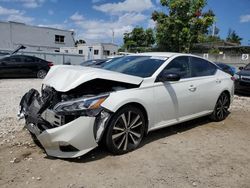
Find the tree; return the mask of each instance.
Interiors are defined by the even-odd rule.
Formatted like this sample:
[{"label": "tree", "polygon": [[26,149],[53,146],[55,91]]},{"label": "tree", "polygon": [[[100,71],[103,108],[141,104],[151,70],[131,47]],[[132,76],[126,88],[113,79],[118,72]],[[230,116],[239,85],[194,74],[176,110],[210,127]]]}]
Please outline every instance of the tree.
[{"label": "tree", "polygon": [[151,29],[150,28],[145,30],[141,27],[136,27],[129,33],[124,33],[124,37],[123,38],[124,44],[123,48],[127,49],[130,52],[146,51],[144,49],[152,46],[155,42],[155,40],[154,31]]},{"label": "tree", "polygon": [[79,44],[85,44],[86,43],[85,40],[81,39],[75,41],[75,46],[77,46]]},{"label": "tree", "polygon": [[156,40],[159,50],[168,51],[185,52],[189,52],[194,43],[198,43],[201,36],[207,33],[209,27],[213,24],[215,15],[212,10],[202,13],[202,9],[206,6],[206,0],[161,0],[161,5],[168,8],[168,12],[167,14],[163,12],[155,11],[152,14],[152,18],[156,23]]},{"label": "tree", "polygon": [[240,45],[241,43],[242,38],[237,35],[235,31],[236,30],[229,29],[227,38],[226,39],[227,42],[235,43]]},{"label": "tree", "polygon": [[145,46],[147,47],[151,47],[155,42],[155,38],[153,29],[149,28],[145,30]]}]

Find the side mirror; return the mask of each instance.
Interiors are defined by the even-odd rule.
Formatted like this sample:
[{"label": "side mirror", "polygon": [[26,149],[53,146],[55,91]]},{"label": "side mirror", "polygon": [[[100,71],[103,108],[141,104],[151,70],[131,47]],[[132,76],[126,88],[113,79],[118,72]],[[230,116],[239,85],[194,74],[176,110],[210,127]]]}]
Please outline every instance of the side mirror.
[{"label": "side mirror", "polygon": [[157,79],[157,81],[161,82],[170,81],[179,81],[180,79],[180,75],[176,73],[164,73],[163,71],[162,75],[161,73]]},{"label": "side mirror", "polygon": [[243,70],[245,68],[243,67],[239,67],[239,70]]}]

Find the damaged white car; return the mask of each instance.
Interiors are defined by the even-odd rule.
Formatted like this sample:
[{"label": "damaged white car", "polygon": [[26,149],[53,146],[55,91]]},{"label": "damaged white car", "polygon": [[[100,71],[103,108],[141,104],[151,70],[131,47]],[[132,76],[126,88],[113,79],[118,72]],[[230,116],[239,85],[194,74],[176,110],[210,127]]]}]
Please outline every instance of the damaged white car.
[{"label": "damaged white car", "polygon": [[209,115],[213,120],[218,121],[225,119],[228,113],[228,109],[233,98],[234,84],[230,75],[222,71],[214,64],[197,56],[174,53],[144,53],[123,57],[109,64],[105,64],[101,69],[97,68],[74,66],[53,66],[43,81],[41,95],[37,90],[32,89],[24,95],[20,103],[20,118],[24,117],[26,121],[26,127],[36,141],[40,143],[49,156],[68,158],[78,157],[98,146],[101,141],[105,143],[110,151],[115,154],[122,154],[137,148],[143,137],[150,131],[203,116]]}]

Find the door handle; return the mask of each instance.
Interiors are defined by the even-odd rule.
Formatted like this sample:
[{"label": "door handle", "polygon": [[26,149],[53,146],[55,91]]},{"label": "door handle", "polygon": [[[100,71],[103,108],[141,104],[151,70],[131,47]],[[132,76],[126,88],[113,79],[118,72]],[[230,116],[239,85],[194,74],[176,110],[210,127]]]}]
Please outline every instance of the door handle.
[{"label": "door handle", "polygon": [[221,83],[221,80],[217,79],[216,82],[216,83],[220,84],[218,83]]},{"label": "door handle", "polygon": [[192,85],[190,85],[189,90],[190,91],[192,92],[196,91],[196,87]]}]

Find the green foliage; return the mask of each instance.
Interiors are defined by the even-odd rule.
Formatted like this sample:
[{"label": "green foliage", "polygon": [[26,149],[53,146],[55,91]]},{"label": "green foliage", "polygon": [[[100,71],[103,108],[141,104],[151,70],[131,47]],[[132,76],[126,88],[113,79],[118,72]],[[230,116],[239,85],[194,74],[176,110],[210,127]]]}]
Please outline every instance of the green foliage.
[{"label": "green foliage", "polygon": [[155,42],[154,31],[151,29],[147,29],[145,30],[141,27],[137,27],[133,29],[132,32],[128,33],[124,33],[124,38],[123,36],[124,43],[124,47],[123,45],[122,49],[125,49],[130,52],[142,52],[146,50],[148,48],[152,46]]},{"label": "green foliage", "polygon": [[156,40],[159,50],[164,51],[188,52],[195,42],[196,43],[200,42],[204,36],[204,34],[208,33],[208,28],[213,24],[215,17],[214,13],[210,10],[202,13],[202,9],[206,6],[206,0],[161,0],[162,6],[168,7],[168,14],[163,12],[155,11],[152,14],[152,19],[157,22],[156,29]]},{"label": "green foliage", "polygon": [[210,54],[219,54],[220,50],[217,48],[212,48],[207,52]]},{"label": "green foliage", "polygon": [[235,43],[240,45],[241,43],[242,38],[238,36],[234,30],[229,29],[227,38],[226,39],[227,42]]},{"label": "green foliage", "polygon": [[85,40],[81,39],[75,41],[75,46],[77,46],[79,44],[85,44],[86,43]]}]

